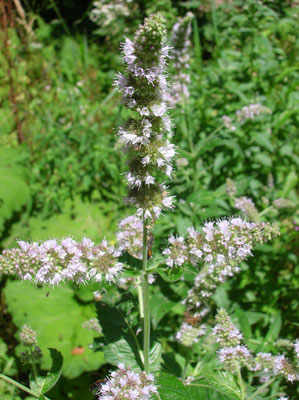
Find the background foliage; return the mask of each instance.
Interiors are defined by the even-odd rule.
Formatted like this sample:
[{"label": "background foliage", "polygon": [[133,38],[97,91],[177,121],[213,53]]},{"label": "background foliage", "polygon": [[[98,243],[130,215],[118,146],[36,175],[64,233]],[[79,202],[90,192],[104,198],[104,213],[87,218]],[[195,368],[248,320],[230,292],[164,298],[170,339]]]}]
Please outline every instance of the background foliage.
[{"label": "background foliage", "polygon": [[[16,237],[35,240],[72,235],[78,238],[88,236],[97,242],[103,238],[112,239],[119,219],[128,214],[121,199],[126,193],[121,174],[125,170],[114,135],[124,113],[112,86],[115,73],[123,68],[117,51],[124,34],[130,37],[145,15],[159,11],[166,17],[169,31],[176,19],[190,10],[194,13],[190,70],[191,78],[189,102],[172,110],[175,134],[173,140],[178,147],[178,159],[184,158],[184,167],[178,161],[176,178],[168,183],[177,198],[176,209],[159,220],[155,233],[155,249],[159,250],[170,232],[184,233],[187,226],[197,226],[205,220],[239,213],[225,189],[226,179],[231,178],[237,185],[237,196],[247,196],[253,199],[263,221],[279,221],[281,236],[272,244],[259,247],[255,257],[242,265],[242,272],[219,289],[215,297],[215,306],[224,307],[234,315],[254,349],[273,350],[272,343],[281,338],[293,340],[298,330],[297,320],[299,277],[296,248],[298,244],[298,219],[296,185],[298,181],[298,69],[296,65],[298,50],[298,9],[292,1],[172,1],[168,0],[132,2],[130,15],[117,18],[107,25],[93,23],[89,17],[93,2],[49,1],[22,1],[27,18],[22,20],[10,1],[6,2],[7,21],[1,18],[0,77],[3,84],[0,90],[0,248],[14,247]],[[82,328],[81,323],[97,314],[91,302],[94,287],[76,288],[68,286],[50,291],[22,284],[2,279],[0,365],[3,372],[14,377],[20,375],[18,333],[23,322],[29,323],[37,332],[41,348],[45,355],[42,367],[48,367],[50,360],[46,347],[56,347],[64,355],[63,379],[51,393],[52,399],[88,399],[87,387],[108,369],[101,351],[93,353],[89,346],[97,335]],[[167,289],[159,279],[157,289],[152,298],[153,326],[167,337],[176,329],[178,315],[182,315],[183,309],[178,303],[178,295],[185,296],[187,287],[176,281]],[[232,132],[223,127],[213,134],[222,124],[222,115],[234,116],[235,111],[251,103],[261,103],[273,112],[248,122]],[[169,382],[167,371],[179,376],[183,366],[179,354],[173,360],[176,343],[161,362],[166,374],[160,377],[162,386],[172,385],[180,393],[181,381]],[[291,200],[295,207],[278,211],[270,207],[274,199],[282,197]],[[20,398],[1,383],[0,398]],[[190,389],[190,398],[200,398],[202,389]],[[205,389],[205,398],[215,398]]]}]

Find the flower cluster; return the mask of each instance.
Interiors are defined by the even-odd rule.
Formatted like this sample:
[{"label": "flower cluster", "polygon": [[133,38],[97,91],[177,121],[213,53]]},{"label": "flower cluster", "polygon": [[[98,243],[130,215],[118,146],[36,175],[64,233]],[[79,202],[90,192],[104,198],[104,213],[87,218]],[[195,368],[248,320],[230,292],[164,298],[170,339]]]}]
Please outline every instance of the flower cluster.
[{"label": "flower cluster", "polygon": [[246,120],[250,119],[254,119],[257,116],[263,113],[269,113],[270,111],[269,109],[259,104],[250,104],[249,106],[245,106],[241,109],[236,112],[237,117],[239,121],[239,122],[243,123],[247,121]]},{"label": "flower cluster", "polygon": [[186,71],[189,67],[189,62],[190,56],[189,54],[191,43],[189,38],[191,33],[191,22],[194,15],[190,12],[183,18],[179,18],[177,23],[173,27],[171,37],[172,54],[171,57],[175,71],[173,82],[168,98],[168,104],[173,107],[184,99],[189,98],[188,84],[190,83],[190,75]]},{"label": "flower cluster", "polygon": [[200,336],[202,336],[206,333],[205,326],[196,327],[186,322],[184,322],[181,326],[180,330],[178,331],[176,335],[176,339],[182,344],[187,347],[189,347],[198,342]]},{"label": "flower cluster", "polygon": [[176,238],[172,235],[170,235],[169,239],[168,237],[168,242],[171,246],[171,248],[166,248],[163,252],[164,255],[168,256],[166,260],[166,264],[170,267],[179,266],[183,265],[184,263],[188,261],[188,250],[183,237],[176,237]]},{"label": "flower cluster", "polygon": [[162,173],[171,178],[172,170],[172,159],[175,154],[175,147],[163,135],[164,131],[171,135],[171,123],[168,115],[166,102],[167,96],[167,83],[164,75],[169,48],[166,44],[166,32],[163,18],[157,14],[145,19],[144,25],[139,27],[133,41],[127,38],[122,46],[123,60],[127,65],[125,76],[119,73],[116,79],[115,84],[122,94],[122,101],[130,111],[130,116],[126,125],[120,128],[118,134],[119,140],[123,147],[123,151],[127,154],[127,160],[129,171],[125,173],[125,178],[129,187],[128,203],[137,207],[137,216],[143,216],[147,219],[155,219],[159,217],[164,207],[172,208],[172,197],[167,195],[166,186],[159,182]]},{"label": "flower cluster", "polygon": [[143,224],[141,219],[136,216],[130,216],[120,221],[119,225],[119,229],[116,235],[119,248],[122,251],[127,251],[129,254],[138,259],[142,259],[143,234]]},{"label": "flower cluster", "polygon": [[281,375],[287,380],[291,382],[299,380],[299,376],[291,362],[283,355],[279,355],[275,356],[270,353],[259,353],[255,356],[249,351],[247,347],[241,344],[242,336],[238,329],[234,325],[231,321],[229,316],[224,309],[219,309],[216,318],[217,325],[213,329],[213,333],[216,337],[216,341],[220,347],[218,354],[219,361],[224,364],[226,368],[233,370],[237,366],[246,366],[250,371],[259,372],[266,375],[268,377],[271,375]]},{"label": "flower cluster", "polygon": [[82,328],[100,333],[102,332],[102,329],[97,319],[93,318],[82,323]]},{"label": "flower cluster", "polygon": [[218,284],[223,282],[240,270],[239,263],[243,260],[252,255],[252,250],[255,245],[265,242],[280,233],[276,224],[248,222],[239,217],[238,218],[224,219],[216,222],[209,222],[205,223],[202,229],[202,233],[198,232],[192,227],[188,229],[188,236],[186,240],[182,237],[175,238],[171,235],[169,239],[169,247],[162,252],[166,257],[165,263],[171,268],[178,267],[187,262],[197,267],[199,263],[206,264],[199,274],[195,277],[194,285],[188,292],[187,298],[183,302],[187,308],[187,312],[197,318],[199,323],[209,311],[208,300],[213,296]]},{"label": "flower cluster", "polygon": [[139,373],[132,371],[129,367],[127,368],[121,363],[119,363],[117,371],[112,371],[109,376],[108,376],[95,394],[97,395],[99,400],[148,400],[152,399],[152,394],[157,393],[157,389],[154,383],[154,378],[151,374],[147,374],[143,371]]},{"label": "flower cluster", "polygon": [[222,117],[223,123],[226,128],[232,131],[235,131],[237,126],[233,125],[233,120],[229,117],[225,115],[223,116]]},{"label": "flower cluster", "polygon": [[247,365],[251,362],[252,356],[249,350],[245,346],[240,343],[243,337],[240,332],[232,322],[226,311],[223,309],[219,309],[216,318],[217,323],[213,329],[213,334],[216,338],[216,342],[218,343],[221,348],[218,352],[219,361],[223,363],[229,368],[234,369],[236,361],[241,364]]},{"label": "flower cluster", "polygon": [[37,344],[37,340],[36,333],[34,330],[32,330],[30,326],[24,325],[23,324],[20,334],[20,340],[23,345],[30,347]]},{"label": "flower cluster", "polygon": [[241,109],[236,111],[236,119],[234,120],[226,115],[222,116],[222,120],[225,127],[231,131],[235,131],[236,129],[235,123],[237,122],[242,125],[243,124],[249,119],[253,119],[257,116],[261,114],[268,114],[272,111],[268,108],[259,104],[251,104],[247,106],[245,106]]},{"label": "flower cluster", "polygon": [[299,363],[299,339],[296,339],[294,343],[294,349],[297,359],[298,365]]},{"label": "flower cluster", "polygon": [[234,197],[237,191],[236,186],[234,182],[234,181],[229,178],[227,178],[226,183],[226,192],[229,197]]},{"label": "flower cluster", "polygon": [[164,250],[163,254],[167,256],[166,263],[169,267],[179,266],[188,261],[195,266],[200,262],[210,265],[209,272],[211,274],[215,273],[220,275],[220,281],[226,276],[231,276],[232,269],[231,265],[238,263],[242,260],[252,255],[251,251],[254,245],[258,243],[262,243],[279,234],[278,228],[276,224],[248,222],[239,217],[235,218],[225,219],[216,222],[206,222],[202,229],[203,233],[198,232],[192,227],[187,229],[188,233],[187,241],[182,237],[175,238],[171,235],[168,240],[170,247]]},{"label": "flower cluster", "polygon": [[278,209],[287,208],[293,208],[295,206],[293,202],[291,200],[282,198],[278,198],[273,201],[273,205]]},{"label": "flower cluster", "polygon": [[235,208],[238,209],[246,216],[250,219],[253,220],[257,220],[258,216],[258,211],[255,206],[254,202],[249,198],[245,196],[237,198],[235,198]]},{"label": "flower cluster", "polygon": [[234,370],[236,363],[243,365],[249,365],[252,361],[253,357],[252,355],[246,346],[242,345],[238,345],[234,347],[227,347],[223,348],[218,351],[218,357],[220,362],[225,364],[227,368]]},{"label": "flower cluster", "polygon": [[213,333],[216,338],[216,342],[222,347],[234,347],[239,346],[243,337],[240,332],[232,322],[226,311],[223,309],[219,309],[216,318],[217,323],[213,329]]},{"label": "flower cluster", "polygon": [[20,278],[38,283],[55,285],[63,281],[72,281],[78,283],[83,283],[87,281],[92,281],[99,282],[103,280],[110,282],[114,281],[124,266],[117,259],[121,254],[120,250],[110,245],[105,239],[97,246],[89,239],[83,238],[81,242],[77,242],[69,237],[60,241],[56,240],[48,240],[44,242],[30,242],[18,241],[19,248],[4,250],[0,258],[0,273],[11,275],[16,275]]},{"label": "flower cluster", "polygon": [[130,12],[129,5],[128,6],[129,1],[123,0],[115,0],[111,1],[103,0],[93,2],[93,8],[90,13],[89,17],[91,21],[100,25],[104,27],[112,23],[110,22],[116,21],[118,17],[123,16],[129,16]]}]

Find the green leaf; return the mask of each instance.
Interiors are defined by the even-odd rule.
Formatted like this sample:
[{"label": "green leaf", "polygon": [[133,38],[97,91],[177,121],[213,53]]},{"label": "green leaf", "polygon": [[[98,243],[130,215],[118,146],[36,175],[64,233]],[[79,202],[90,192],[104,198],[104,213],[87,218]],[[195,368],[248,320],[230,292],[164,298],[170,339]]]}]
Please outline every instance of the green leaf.
[{"label": "green leaf", "polygon": [[193,385],[195,386],[190,385],[186,386],[186,389],[189,395],[192,396],[192,400],[228,400],[235,399],[235,397],[230,396],[226,394],[221,393],[221,391],[217,390],[213,386],[209,384],[209,382],[204,381],[200,381],[199,385],[197,386]]},{"label": "green leaf", "polygon": [[42,394],[46,393],[56,384],[60,377],[63,362],[63,358],[60,352],[55,349],[49,348],[50,354],[52,361],[52,365],[50,370],[45,377],[39,376],[35,382],[31,373],[30,382],[30,387],[35,393]]},{"label": "green leaf", "polygon": [[233,375],[229,372],[218,372],[217,374],[215,373],[209,373],[205,374],[206,381],[208,385],[215,388],[215,390],[220,391],[220,393],[232,399],[240,399],[240,391],[239,387],[236,382]]},{"label": "green leaf", "polygon": [[291,171],[287,176],[285,180],[285,182],[283,188],[281,192],[281,197],[287,197],[287,196],[291,190],[295,187],[298,182],[298,175],[293,171]]},{"label": "green leaf", "polygon": [[265,337],[264,338],[263,342],[256,350],[257,353],[263,351],[264,349],[268,344],[272,344],[274,341],[278,339],[282,324],[282,318],[280,313],[276,313],[278,314],[274,315],[273,320],[267,333]]},{"label": "green leaf", "polygon": [[282,318],[280,313],[277,313],[274,317],[274,319],[268,332],[266,335],[265,339],[272,342],[272,341],[276,340],[279,336],[282,324]]},{"label": "green leaf", "polygon": [[210,205],[215,200],[215,196],[214,192],[206,190],[200,190],[194,193],[193,193],[187,197],[187,201],[190,202],[204,206],[205,205]]},{"label": "green leaf", "polygon": [[140,353],[141,349],[137,338],[135,334],[136,329],[134,330],[131,326],[126,316],[128,313],[124,314],[120,308],[111,306],[103,302],[98,302],[96,308],[99,322],[102,328],[102,331],[104,335],[106,344],[104,350],[106,361],[116,366],[120,362],[134,369],[142,369],[142,363],[140,357]]},{"label": "green leaf", "polygon": [[160,367],[162,359],[162,347],[161,343],[158,342],[154,344],[154,345],[150,352],[150,364],[151,372],[158,372],[160,369]]},{"label": "green leaf", "polygon": [[252,332],[250,324],[245,312],[243,310],[239,309],[238,308],[235,312],[238,318],[241,329],[241,330],[244,334],[247,340],[251,338],[252,336]]},{"label": "green leaf", "polygon": [[171,301],[166,297],[162,294],[160,290],[157,291],[151,294],[150,301],[150,307],[151,311],[153,328],[156,329],[159,323],[159,322],[177,303]]},{"label": "green leaf", "polygon": [[23,206],[28,202],[30,197],[29,188],[26,180],[28,171],[25,167],[18,163],[18,159],[20,156],[20,149],[2,148],[0,150],[0,174],[1,178],[0,183],[0,234],[4,226],[5,221],[11,218],[16,211],[20,211]]},{"label": "green leaf", "polygon": [[[64,361],[62,370],[62,374],[70,379],[75,378],[85,371],[93,371],[98,369],[104,362],[104,356],[102,352],[94,353],[89,346],[98,335],[96,332],[83,329],[81,325],[85,321],[95,317],[95,311],[92,304],[86,304],[76,301],[74,289],[66,285],[60,285],[60,287],[55,289],[47,287],[39,288],[30,283],[21,283],[17,281],[7,281],[4,291],[8,312],[12,315],[14,324],[20,329],[25,324],[29,324],[37,333],[38,346],[41,348],[43,355],[41,367],[45,370],[49,370],[51,365],[51,358],[47,348],[55,348],[62,353]],[[20,344],[17,348],[17,355],[25,349]]]},{"label": "green leaf", "polygon": [[[160,374],[157,380],[157,383],[160,400],[194,400],[194,398],[189,395],[185,387],[181,381],[176,377],[172,375],[165,373],[160,373]],[[154,396],[155,400],[159,397]]]},{"label": "green leaf", "polygon": [[255,132],[251,134],[257,144],[271,152],[274,152],[274,148],[270,140],[270,136],[268,136],[268,134],[264,132]]},{"label": "green leaf", "polygon": [[155,271],[167,282],[174,282],[180,280],[182,276],[184,271],[183,267],[181,267],[175,266],[177,267],[169,268],[171,267],[163,268],[159,268]]},{"label": "green leaf", "polygon": [[258,153],[254,155],[254,160],[260,164],[266,167],[269,167],[269,169],[272,165],[272,159],[270,157],[263,153]]}]

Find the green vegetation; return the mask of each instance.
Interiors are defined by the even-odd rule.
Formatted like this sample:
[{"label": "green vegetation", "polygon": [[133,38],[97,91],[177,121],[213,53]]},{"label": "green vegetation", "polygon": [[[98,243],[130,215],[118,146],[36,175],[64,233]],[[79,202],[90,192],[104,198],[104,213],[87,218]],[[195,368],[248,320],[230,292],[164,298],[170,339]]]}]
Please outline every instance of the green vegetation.
[{"label": "green vegetation", "polygon": [[[298,204],[298,91],[298,6],[292,1],[235,0],[231,1],[173,1],[169,0],[121,2],[126,10],[97,19],[92,18],[93,2],[23,0],[21,14],[14,1],[0,0],[0,181],[0,250],[16,247],[16,240],[41,240],[71,236],[79,240],[86,236],[98,243],[105,238],[114,241],[119,220],[135,211],[124,206],[126,190],[122,175],[126,168],[116,137],[117,130],[127,114],[113,86],[114,74],[125,71],[119,55],[119,44],[125,36],[132,38],[136,29],[146,16],[159,11],[166,19],[170,39],[172,25],[189,11],[193,13],[189,68],[190,80],[189,87],[190,97],[170,110],[175,132],[171,140],[177,147],[175,178],[166,182],[172,195],[176,196],[176,208],[159,219],[155,225],[153,253],[165,248],[169,233],[185,235],[187,226],[199,228],[204,221],[241,214],[235,199],[245,196],[253,200],[256,210],[255,221],[279,223],[280,236],[256,249],[253,257],[241,263],[241,272],[219,286],[213,298],[211,324],[217,308],[225,308],[243,333],[250,351],[290,355],[298,327],[299,287],[298,240],[299,223]],[[123,315],[129,315],[132,326],[138,327],[134,301],[124,288],[118,291],[108,284],[79,286],[66,284],[54,289],[36,286],[0,276],[1,298],[0,337],[0,372],[28,386],[29,366],[21,367],[20,356],[25,347],[18,342],[21,326],[28,323],[36,332],[43,357],[40,368],[47,371],[57,361],[48,348],[55,348],[63,355],[62,375],[57,385],[46,394],[51,400],[94,398],[87,388],[94,382],[105,377],[111,366],[117,364],[112,343],[105,343],[102,334],[82,328],[82,323],[98,315],[104,334],[113,324],[114,307],[94,300],[93,292],[99,290],[106,300],[115,299]],[[160,400],[169,400],[170,387],[173,391],[172,399],[240,399],[238,383],[229,372],[210,373],[216,367],[216,345],[203,338],[195,347],[194,353],[202,362],[196,366],[202,378],[198,386],[184,386],[179,377],[193,374],[196,362],[186,361],[188,350],[174,340],[184,313],[181,303],[194,281],[194,275],[188,268],[183,281],[179,272],[171,276],[161,273],[151,294],[152,334],[162,338],[150,357],[155,370],[162,370],[158,383],[161,387]],[[256,397],[249,397],[261,384],[258,379],[249,377],[248,399],[271,399],[286,394],[295,400],[298,393],[294,384],[281,380]],[[4,400],[34,399],[29,395],[6,384],[0,378],[0,398]],[[249,104],[261,104],[266,110],[254,119],[238,122],[236,112]],[[234,131],[225,126],[223,115],[236,121]],[[125,323],[118,320],[114,330],[121,329],[129,336]],[[274,202],[278,199],[288,199],[287,207],[281,208]],[[229,193],[228,179],[236,185],[236,193]],[[169,59],[170,80],[176,70]],[[215,356],[204,352],[212,347]],[[120,345],[126,355],[126,341]]]}]

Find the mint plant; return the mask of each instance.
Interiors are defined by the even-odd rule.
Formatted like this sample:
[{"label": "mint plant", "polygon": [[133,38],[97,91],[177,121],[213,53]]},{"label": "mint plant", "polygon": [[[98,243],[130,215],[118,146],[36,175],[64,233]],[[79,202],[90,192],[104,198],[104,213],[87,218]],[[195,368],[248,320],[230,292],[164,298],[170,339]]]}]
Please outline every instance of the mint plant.
[{"label": "mint plant", "polygon": [[[151,15],[138,29],[133,40],[127,38],[122,45],[123,60],[126,66],[125,74],[118,73],[115,84],[122,95],[122,103],[126,106],[128,118],[126,124],[119,129],[118,139],[126,158],[128,171],[124,175],[128,188],[127,204],[135,210],[135,214],[121,220],[114,245],[105,240],[98,245],[86,237],[80,242],[70,238],[31,243],[19,240],[19,248],[5,250],[0,257],[1,274],[10,275],[39,284],[59,285],[64,282],[83,284],[92,281],[104,288],[102,295],[96,291],[98,321],[92,320],[83,326],[103,334],[103,340],[93,344],[94,350],[103,349],[107,362],[116,367],[93,391],[99,400],[167,400],[174,394],[178,400],[204,398],[200,388],[205,387],[220,393],[223,399],[257,399],[271,382],[256,390],[242,380],[241,367],[245,364],[251,372],[261,371],[268,375],[282,375],[290,381],[298,380],[296,368],[282,355],[273,357],[266,353],[258,353],[255,359],[246,346],[241,344],[242,335],[232,323],[226,311],[220,310],[216,317],[217,324],[212,331],[210,324],[213,296],[218,286],[239,271],[241,262],[251,256],[255,246],[268,241],[279,234],[277,225],[263,222],[250,222],[240,216],[205,222],[199,231],[192,227],[187,229],[186,237],[170,235],[167,247],[159,254],[153,253],[154,225],[166,210],[174,208],[173,200],[163,180],[172,177],[173,169],[172,161],[176,150],[170,139],[172,132],[167,103],[169,94],[166,77],[166,68],[169,49],[166,40],[165,20],[159,15]],[[172,332],[166,337],[165,332],[153,331],[153,314],[151,317],[151,294],[155,287],[155,280],[160,281],[182,283],[188,273],[193,285],[183,292],[184,316],[180,330],[176,332],[173,326],[168,327]],[[59,379],[62,357],[52,349],[53,366],[48,375],[40,377],[31,348],[36,342],[35,333],[28,327],[24,327],[21,338],[30,349],[33,376],[30,380],[30,390],[2,375],[0,377],[21,388],[37,398],[46,399],[45,395]],[[218,356],[226,371],[223,376],[218,373],[219,364],[215,361],[212,370],[212,382],[219,382],[213,386],[205,384],[210,375],[201,376],[203,359],[210,352],[214,357],[213,340],[215,345],[219,344]],[[169,347],[174,360],[177,354],[184,359],[184,368],[179,378],[163,371]],[[243,109],[237,115],[241,122],[260,113],[261,109],[255,106]],[[224,123],[229,129],[233,126],[226,116]],[[223,379],[229,382],[225,388],[219,384]],[[118,288],[110,297],[109,290],[114,286]],[[189,352],[194,346],[198,346],[194,353]],[[294,347],[298,354],[298,342]],[[188,18],[187,33],[190,28]]]}]

